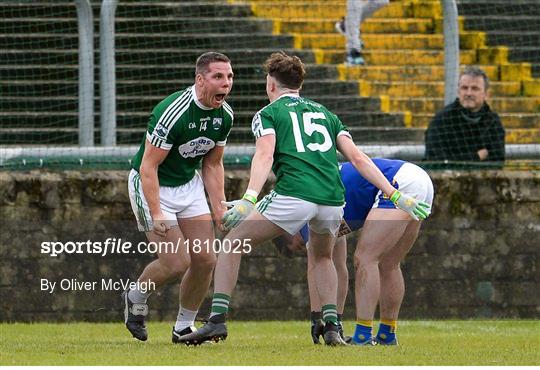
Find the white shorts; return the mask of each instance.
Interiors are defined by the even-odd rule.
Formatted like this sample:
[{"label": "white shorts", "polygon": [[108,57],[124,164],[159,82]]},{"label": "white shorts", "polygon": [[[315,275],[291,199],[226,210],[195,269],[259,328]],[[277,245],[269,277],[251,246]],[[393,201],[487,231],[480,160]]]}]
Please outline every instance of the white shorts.
[{"label": "white shorts", "polygon": [[[171,187],[159,186],[160,207],[167,220],[176,225],[178,224],[177,219],[194,217],[210,213],[205,194],[203,182],[199,174],[196,172],[195,176],[186,184],[176,187]],[[147,232],[153,229],[151,214],[142,189],[142,185],[139,172],[132,169],[129,175],[128,185],[128,189],[131,205],[137,221],[139,231],[143,231]]]},{"label": "white shorts", "polygon": [[[394,176],[392,183],[401,193],[406,194],[416,199],[427,203],[432,206],[434,194],[433,184],[429,176],[423,169],[416,165],[411,163],[404,163]],[[383,192],[379,190],[375,198],[375,201],[372,208],[397,208]]]},{"label": "white shorts", "polygon": [[307,222],[310,228],[315,232],[321,234],[325,234],[329,233],[336,235],[340,225],[343,214],[343,206],[333,206],[321,205],[297,198],[278,194],[274,191],[272,191],[256,204],[256,208],[263,216],[292,235],[296,234]]}]

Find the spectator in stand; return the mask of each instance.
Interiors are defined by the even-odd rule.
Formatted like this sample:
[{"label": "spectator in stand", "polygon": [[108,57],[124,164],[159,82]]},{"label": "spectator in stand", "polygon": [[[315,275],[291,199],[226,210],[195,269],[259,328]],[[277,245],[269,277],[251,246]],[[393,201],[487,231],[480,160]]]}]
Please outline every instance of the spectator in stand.
[{"label": "spectator in stand", "polygon": [[489,81],[487,76],[483,70],[475,66],[467,66],[460,75],[458,87],[458,98],[435,115],[428,128],[425,136],[426,152],[425,159],[431,161],[468,161],[477,162],[481,161],[504,162],[505,156],[505,132],[497,113],[493,112],[486,102],[488,95]]},{"label": "spectator in stand", "polygon": [[362,43],[360,33],[360,25],[367,17],[371,16],[374,12],[388,4],[390,0],[347,0],[347,15],[335,24],[335,27],[337,31],[345,36],[347,40],[346,45],[346,64],[351,65],[364,65],[365,63],[361,53]]}]

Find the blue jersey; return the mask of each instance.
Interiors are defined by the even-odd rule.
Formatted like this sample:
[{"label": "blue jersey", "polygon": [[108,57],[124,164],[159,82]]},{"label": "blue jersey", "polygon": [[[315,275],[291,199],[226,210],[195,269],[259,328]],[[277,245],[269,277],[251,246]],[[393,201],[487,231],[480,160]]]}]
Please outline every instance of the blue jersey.
[{"label": "blue jersey", "polygon": [[[376,200],[379,189],[364,178],[360,174],[351,163],[347,162],[340,165],[340,174],[345,190],[345,196],[344,219],[351,231],[357,230],[362,227],[369,212],[372,208]],[[390,183],[397,189],[399,186],[394,179],[395,175],[405,162],[401,160],[394,160],[374,158],[373,161]],[[395,208],[386,196],[382,196],[379,200],[378,208]],[[308,229],[307,224],[300,231],[304,240],[308,241]]]}]

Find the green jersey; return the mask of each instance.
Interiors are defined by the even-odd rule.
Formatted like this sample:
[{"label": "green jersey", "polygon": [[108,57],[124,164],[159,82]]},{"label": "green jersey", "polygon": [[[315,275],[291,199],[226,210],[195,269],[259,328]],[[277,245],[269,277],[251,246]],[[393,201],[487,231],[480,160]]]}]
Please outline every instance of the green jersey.
[{"label": "green jersey", "polygon": [[158,176],[160,186],[176,187],[187,183],[194,177],[196,169],[200,163],[204,155],[216,146],[224,146],[233,123],[233,110],[225,101],[220,108],[215,109],[205,107],[197,99],[194,86],[172,94],[159,103],[153,110],[150,117],[146,134],[138,151],[133,160],[132,165],[135,170],[139,171],[147,140],[156,147],[170,151],[158,168]]},{"label": "green jersey", "polygon": [[285,94],[262,109],[253,117],[252,130],[256,138],[273,133],[276,137],[273,165],[272,169],[276,176],[276,185],[274,190],[279,194],[298,198],[322,205],[339,206],[344,204],[344,188],[340,178],[336,148],[336,140],[338,135],[345,135],[350,136],[346,128],[337,116],[318,103],[295,95]]}]

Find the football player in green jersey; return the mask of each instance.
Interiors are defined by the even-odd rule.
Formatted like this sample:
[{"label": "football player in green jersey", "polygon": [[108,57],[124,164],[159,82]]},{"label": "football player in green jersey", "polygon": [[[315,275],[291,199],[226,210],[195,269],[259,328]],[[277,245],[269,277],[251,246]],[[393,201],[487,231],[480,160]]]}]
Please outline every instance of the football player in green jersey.
[{"label": "football player in green jersey", "polygon": [[[313,270],[322,307],[322,315],[325,322],[324,337],[326,345],[346,345],[338,332],[336,304],[337,296],[337,276],[332,260],[332,250],[343,214],[344,190],[339,173],[337,149],[349,160],[360,173],[415,219],[426,216],[417,210],[423,206],[414,199],[396,190],[367,156],[357,148],[346,128],[337,116],[318,103],[299,96],[305,73],[304,65],[299,58],[279,52],[271,55],[266,62],[267,79],[266,90],[270,103],[255,115],[252,124],[252,130],[256,138],[256,149],[252,162],[248,188],[242,199],[226,203],[231,208],[223,217],[223,225],[228,229],[233,228],[222,242],[223,247],[241,245],[243,248],[223,248],[218,257],[214,280],[214,293],[209,321],[201,329],[180,338],[190,344],[199,344],[207,340],[220,340],[228,336],[225,320],[230,301],[230,296],[236,284],[241,258],[241,252],[246,252],[245,245],[249,241],[250,248],[284,233],[294,235],[307,222],[309,226],[309,239],[313,254]],[[272,169],[276,176],[276,184],[274,189],[256,205],[258,195]]]},{"label": "football player in green jersey", "polygon": [[[233,72],[229,58],[221,53],[208,52],[197,58],[194,85],[168,96],[153,109],[149,121],[148,128],[138,152],[134,158],[128,184],[131,203],[140,231],[144,231],[149,241],[157,246],[157,259],[145,267],[138,280],[152,282],[156,288],[170,280],[182,277],[180,288],[180,305],[177,320],[172,332],[172,341],[177,344],[179,336],[191,332],[196,314],[209,286],[216,259],[211,247],[193,252],[194,244],[208,243],[212,245],[214,238],[212,217],[205,196],[207,190],[214,219],[220,221],[227,208],[221,203],[225,200],[223,157],[224,147],[233,122],[233,111],[225,101],[232,88]],[[144,341],[148,337],[145,322],[148,311],[147,300],[152,292],[138,289],[124,291],[125,325],[135,338]],[[202,161],[202,176],[195,170]]]}]

